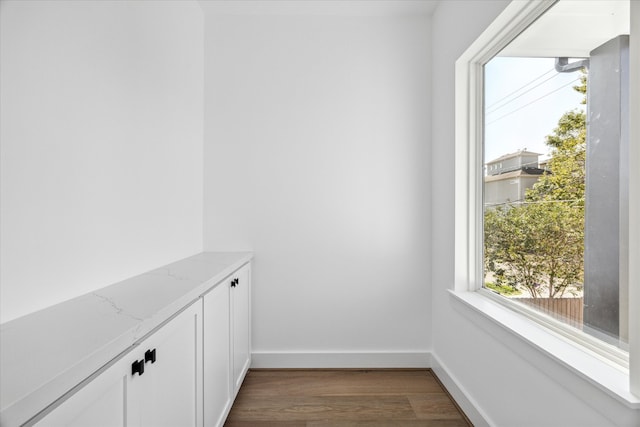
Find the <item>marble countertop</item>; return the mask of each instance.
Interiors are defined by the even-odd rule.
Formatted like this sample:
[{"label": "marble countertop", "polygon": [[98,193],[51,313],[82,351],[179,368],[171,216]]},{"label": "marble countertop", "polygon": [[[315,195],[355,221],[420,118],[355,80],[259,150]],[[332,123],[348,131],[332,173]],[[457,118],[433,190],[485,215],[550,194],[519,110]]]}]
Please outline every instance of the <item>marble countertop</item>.
[{"label": "marble countertop", "polygon": [[23,424],[93,373],[125,351],[134,347],[150,332],[175,314],[195,301],[204,293],[251,259],[253,254],[246,252],[204,252],[28,315],[0,325],[0,425],[7,427]]}]

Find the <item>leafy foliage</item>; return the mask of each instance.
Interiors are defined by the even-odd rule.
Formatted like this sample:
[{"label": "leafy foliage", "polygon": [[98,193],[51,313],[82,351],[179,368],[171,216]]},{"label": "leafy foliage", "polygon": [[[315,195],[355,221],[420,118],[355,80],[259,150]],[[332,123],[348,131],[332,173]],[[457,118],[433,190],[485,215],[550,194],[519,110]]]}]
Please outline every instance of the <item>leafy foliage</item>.
[{"label": "leafy foliage", "polygon": [[569,285],[575,285],[582,282],[583,272],[583,217],[580,211],[564,203],[532,203],[511,207],[502,207],[487,211],[485,215],[485,263],[488,270],[493,272],[498,284],[525,288],[533,298],[542,296],[545,289],[549,298],[561,296]]},{"label": "leafy foliage", "polygon": [[586,149],[586,114],[582,111],[576,110],[565,113],[561,118],[552,135],[547,136],[546,144],[553,148],[552,155],[547,166],[547,171],[526,195],[526,200],[530,202],[545,200],[563,201],[575,205],[584,206]]},{"label": "leafy foliage", "polygon": [[503,295],[518,295],[522,293],[517,289],[511,286],[505,285],[501,285],[495,284],[491,282],[485,282],[485,287]]}]

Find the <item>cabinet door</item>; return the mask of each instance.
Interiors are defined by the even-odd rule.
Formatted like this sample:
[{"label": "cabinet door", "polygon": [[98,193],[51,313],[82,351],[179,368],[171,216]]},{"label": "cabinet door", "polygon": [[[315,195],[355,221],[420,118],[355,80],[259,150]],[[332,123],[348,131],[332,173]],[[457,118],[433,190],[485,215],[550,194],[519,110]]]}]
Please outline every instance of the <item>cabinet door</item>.
[{"label": "cabinet door", "polygon": [[[133,352],[129,362],[144,361],[147,353],[155,351],[155,362],[149,360],[145,362],[143,375],[132,374],[130,365],[128,378],[129,392],[127,413],[128,417],[128,426],[153,427],[202,427],[202,325],[202,306],[199,302],[194,304],[179,314],[139,345],[138,350]],[[153,359],[150,353],[148,359]]]},{"label": "cabinet door", "polygon": [[231,406],[230,339],[230,287],[226,282],[220,284],[203,296],[203,348],[204,354],[203,358],[204,398],[204,424],[208,427],[216,427],[222,425]]},{"label": "cabinet door", "polygon": [[232,325],[232,348],[233,396],[235,397],[241,385],[250,364],[250,328],[251,324],[250,313],[251,284],[250,281],[250,265],[247,264],[236,272],[234,276],[237,280],[235,285],[232,289],[231,295]]},{"label": "cabinet door", "polygon": [[84,427],[88,426],[105,427],[126,426],[126,390],[128,382],[127,373],[128,360],[122,359],[107,369],[34,425],[41,427]]}]

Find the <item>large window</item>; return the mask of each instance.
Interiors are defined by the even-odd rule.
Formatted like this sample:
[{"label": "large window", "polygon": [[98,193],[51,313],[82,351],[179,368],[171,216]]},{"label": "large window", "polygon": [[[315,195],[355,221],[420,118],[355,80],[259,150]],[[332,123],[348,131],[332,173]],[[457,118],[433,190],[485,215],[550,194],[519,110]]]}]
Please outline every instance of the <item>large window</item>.
[{"label": "large window", "polygon": [[[627,186],[623,183],[628,175],[628,103],[629,1],[600,2],[563,0],[557,3],[484,65],[483,152],[485,171],[483,179],[484,287],[516,303],[523,304],[620,348],[628,349],[628,285],[620,273],[620,266],[627,266],[628,250],[619,237],[626,232],[623,220],[628,202]],[[585,23],[597,16],[601,24],[595,28]]]},{"label": "large window", "polygon": [[632,353],[632,389],[640,393],[640,373],[638,343],[637,307],[630,303],[638,292],[637,271],[632,258],[638,246],[634,213],[638,203],[637,145],[638,127],[630,114],[639,102],[632,89],[639,79],[629,70],[639,52],[629,48],[634,26],[629,24],[639,9],[629,1],[562,0],[513,2],[509,17],[502,16],[460,57],[456,69],[456,290],[476,290],[594,352],[626,370]]}]

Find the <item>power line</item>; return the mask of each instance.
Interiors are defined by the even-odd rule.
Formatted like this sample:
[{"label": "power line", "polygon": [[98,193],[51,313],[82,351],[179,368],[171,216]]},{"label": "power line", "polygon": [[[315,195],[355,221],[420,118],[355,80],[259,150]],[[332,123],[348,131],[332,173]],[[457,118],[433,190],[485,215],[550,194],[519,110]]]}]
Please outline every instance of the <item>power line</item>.
[{"label": "power line", "polygon": [[560,74],[558,73],[542,81],[536,85],[523,92],[517,96],[496,107],[491,109],[491,111],[487,111],[486,114],[492,114],[502,108],[506,106],[512,102],[528,93],[537,88],[548,81],[559,76]]},{"label": "power line", "polygon": [[490,109],[495,105],[499,103],[503,100],[507,98],[525,88],[536,81],[537,80],[543,77],[551,72],[555,70],[555,68],[551,68],[551,69],[545,72],[514,91],[506,95],[494,102],[490,105],[485,108]]},{"label": "power line", "polygon": [[487,126],[500,120],[516,112],[521,110],[526,107],[564,88],[574,83],[581,79],[577,78],[560,87],[539,97],[528,103],[518,108],[495,119],[488,123],[484,126]]}]

